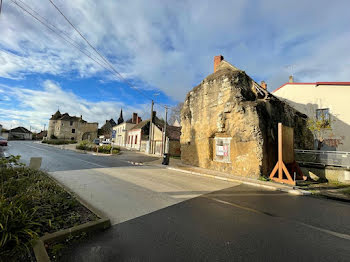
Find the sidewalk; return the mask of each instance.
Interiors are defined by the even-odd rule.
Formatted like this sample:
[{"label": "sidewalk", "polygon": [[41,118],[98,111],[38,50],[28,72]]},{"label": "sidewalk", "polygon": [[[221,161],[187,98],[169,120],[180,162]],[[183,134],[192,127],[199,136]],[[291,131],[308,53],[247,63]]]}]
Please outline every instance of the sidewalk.
[{"label": "sidewalk", "polygon": [[[176,159],[170,158],[169,165],[165,167],[168,169],[200,176],[208,177],[216,179],[228,181],[233,182],[237,182],[248,185],[260,187],[270,190],[281,191],[296,195],[311,195],[311,192],[307,191],[308,190],[303,190],[296,186],[291,186],[277,183],[269,181],[263,181],[251,178],[242,177],[213,170],[197,167],[185,164],[182,163],[180,159]],[[153,165],[157,165],[157,166],[161,165],[163,159],[158,159],[158,160],[150,162],[143,164]]]},{"label": "sidewalk", "polygon": [[346,202],[350,202],[350,185],[337,182],[326,182],[320,183],[317,182],[313,183],[309,183],[304,185],[300,185],[300,189],[301,188],[305,190],[309,190],[314,196],[325,197],[325,198],[337,200]]}]

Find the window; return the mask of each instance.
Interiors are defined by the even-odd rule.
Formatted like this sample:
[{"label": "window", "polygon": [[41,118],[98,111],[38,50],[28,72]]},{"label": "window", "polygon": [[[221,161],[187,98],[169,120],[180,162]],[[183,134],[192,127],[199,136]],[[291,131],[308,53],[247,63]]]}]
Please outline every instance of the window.
[{"label": "window", "polygon": [[70,121],[70,126],[74,125],[73,124],[73,121]]},{"label": "window", "polygon": [[72,129],[72,133],[75,133],[75,129]]},{"label": "window", "polygon": [[133,144],[133,136],[131,136],[131,144]]},{"label": "window", "polygon": [[215,156],[214,160],[219,162],[230,163],[230,143],[232,138],[230,137],[216,137],[215,140]]},{"label": "window", "polygon": [[326,109],[316,109],[316,120],[320,122],[321,123],[321,127],[326,128],[326,127],[330,127],[330,119],[329,108],[324,108]]},{"label": "window", "polygon": [[137,134],[135,137],[135,144],[137,144]]}]

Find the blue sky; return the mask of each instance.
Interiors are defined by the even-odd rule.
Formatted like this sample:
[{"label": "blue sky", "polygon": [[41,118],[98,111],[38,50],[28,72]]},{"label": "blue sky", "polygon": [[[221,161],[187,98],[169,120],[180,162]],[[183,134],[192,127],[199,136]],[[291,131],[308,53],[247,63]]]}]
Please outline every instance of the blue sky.
[{"label": "blue sky", "polygon": [[[105,1],[80,0],[70,1],[56,0],[55,2],[67,16],[89,40],[118,70],[127,80],[149,97],[153,97],[161,103],[172,105],[184,100],[186,94],[213,70],[213,57],[222,53],[227,61],[244,70],[258,82],[265,80],[270,91],[286,82],[291,73],[297,81],[350,81],[350,20],[348,16],[350,1],[299,0],[291,1],[276,0],[254,1],[238,0],[232,1],[201,1],[191,0],[169,1],[153,0]],[[44,124],[48,124],[48,119],[59,107],[61,112],[67,112],[73,115],[83,115],[84,119],[101,123],[110,118],[118,118],[121,106],[127,118],[134,111],[147,119],[150,109],[150,101],[84,55],[63,41],[9,1],[4,1],[0,21],[0,123],[8,128],[20,125],[37,130],[42,129]],[[49,1],[20,0],[75,40],[81,48],[93,52],[52,6]],[[159,113],[165,110],[157,104],[155,108]]]}]

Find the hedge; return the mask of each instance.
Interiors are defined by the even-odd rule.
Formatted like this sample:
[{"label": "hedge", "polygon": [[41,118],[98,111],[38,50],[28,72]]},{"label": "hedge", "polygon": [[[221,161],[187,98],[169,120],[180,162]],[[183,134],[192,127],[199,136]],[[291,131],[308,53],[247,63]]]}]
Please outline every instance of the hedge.
[{"label": "hedge", "polygon": [[[76,147],[76,149],[88,151],[98,152],[101,153],[110,154],[111,152],[112,146],[110,145],[106,145],[98,146],[88,141],[81,141]],[[118,147],[113,147],[113,154],[117,154],[120,152],[120,148]]]},{"label": "hedge", "polygon": [[42,143],[57,145],[71,144],[75,144],[78,142],[74,140],[43,140]]},{"label": "hedge", "polygon": [[30,169],[19,163],[19,156],[12,156],[8,159],[4,158],[0,158],[0,175],[1,173],[0,189],[0,261],[32,261],[31,250],[31,244],[33,240],[43,235],[47,232],[50,233],[97,219],[97,217],[83,206],[55,182],[47,173],[37,170]]}]

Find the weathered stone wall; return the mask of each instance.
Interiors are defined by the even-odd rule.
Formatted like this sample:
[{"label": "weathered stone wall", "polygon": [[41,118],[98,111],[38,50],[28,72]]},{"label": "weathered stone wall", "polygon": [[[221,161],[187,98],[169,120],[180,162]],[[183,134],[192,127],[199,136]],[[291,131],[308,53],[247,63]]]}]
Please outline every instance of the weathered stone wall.
[{"label": "weathered stone wall", "polygon": [[[92,140],[96,138],[98,129],[98,123],[89,123],[79,120],[73,121],[71,126],[71,121],[59,120],[50,120],[49,122],[48,135],[48,139],[50,139],[52,134],[59,139],[70,140],[75,140],[80,141],[84,139],[87,140]],[[72,133],[72,129],[74,129],[76,133]]]},{"label": "weathered stone wall", "polygon": [[[215,73],[210,75],[205,79],[187,95],[181,114],[182,131],[181,138],[181,159],[186,163],[230,173],[236,175],[255,177],[269,174],[277,160],[277,127],[278,121],[295,129],[295,143],[297,148],[312,148],[312,135],[306,126],[306,118],[288,105],[267,93],[259,94],[253,86],[253,80],[243,72],[223,61]],[[230,163],[217,161],[215,139],[220,137],[226,137],[230,140],[229,153]]]},{"label": "weathered stone wall", "polygon": [[86,122],[78,121],[77,130],[77,141],[85,140],[89,140],[91,141],[97,138],[98,130],[98,123],[90,123]]}]

